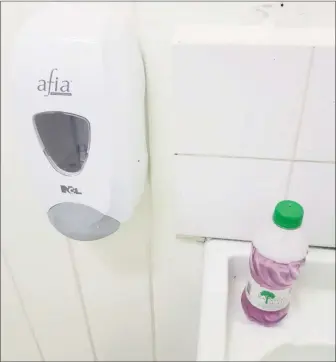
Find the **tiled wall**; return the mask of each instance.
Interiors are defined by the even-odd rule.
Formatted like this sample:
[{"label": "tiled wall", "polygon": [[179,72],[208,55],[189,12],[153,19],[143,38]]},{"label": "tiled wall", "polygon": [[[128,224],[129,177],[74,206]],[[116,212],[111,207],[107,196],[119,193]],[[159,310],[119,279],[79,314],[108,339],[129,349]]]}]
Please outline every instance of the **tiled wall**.
[{"label": "tiled wall", "polygon": [[[308,43],[303,39],[313,35],[292,29],[290,45],[286,45],[287,32],[279,30],[273,33],[269,29],[267,43],[260,39],[253,29],[247,29],[240,43],[234,45],[221,40],[217,41],[195,40],[200,27],[194,26],[191,39],[177,33],[174,51],[174,86],[177,136],[175,147],[176,202],[177,230],[179,234],[221,237],[234,239],[251,240],[259,228],[270,219],[275,204],[281,199],[288,198],[296,200],[302,204],[305,210],[304,228],[310,245],[335,246],[335,47],[333,38],[328,45],[325,41],[328,35],[318,30],[314,42]],[[219,28],[218,31],[228,32],[236,30]]]},{"label": "tiled wall", "polygon": [[[191,139],[197,126],[192,120],[180,119],[176,109],[170,105],[175,104],[174,96],[176,75],[173,68],[174,51],[180,29],[193,24],[234,26],[241,25],[263,25],[263,14],[260,10],[262,3],[183,3],[169,3],[137,3],[139,26],[147,67],[150,133],[151,139],[151,180],[153,203],[153,241],[152,245],[153,269],[156,352],[157,360],[194,360],[196,356],[198,318],[199,314],[203,259],[203,246],[189,240],[175,238],[179,230],[176,223],[176,205],[175,191],[177,162],[187,156],[173,156],[177,151],[176,142]],[[302,27],[305,34],[310,28],[331,29],[335,26],[334,4],[320,3],[287,3],[282,8],[278,3],[269,4],[272,15],[268,18],[281,27],[298,28]],[[200,178],[207,177],[199,170],[187,187],[191,187]],[[183,122],[191,121],[190,127],[184,129]],[[203,148],[204,138],[200,138],[199,146]],[[197,220],[194,224],[206,226],[206,224]],[[204,33],[197,35],[198,39],[204,38]],[[201,68],[202,73],[210,69]],[[211,140],[206,144],[211,148]],[[194,58],[189,65],[193,67]],[[198,200],[198,193],[194,199]]]},{"label": "tiled wall", "polygon": [[[272,173],[275,182],[267,183],[267,195],[277,193],[282,197],[284,187],[292,188],[284,180],[289,168],[297,186],[294,197],[299,198],[298,192],[308,193],[301,186],[302,173],[311,175],[305,181],[313,195],[330,188],[335,159],[314,163],[296,161],[292,170],[288,161],[275,161],[268,167],[263,166],[268,160],[250,160],[249,167],[241,168],[241,163],[233,162],[227,157],[211,157],[187,156],[171,156],[178,151],[176,144],[184,145],[183,138],[190,145],[197,140],[190,136],[196,125],[192,123],[184,130],[185,124],[175,127],[173,85],[176,74],[173,69],[174,38],[177,26],[193,23],[212,23],[234,25],[257,25],[263,21],[261,12],[256,10],[263,4],[187,3],[142,3],[123,5],[114,3],[109,5],[111,12],[119,16],[121,11],[135,10],[139,34],[146,64],[148,101],[149,138],[151,158],[151,197],[148,189],[132,220],[116,235],[98,242],[86,244],[70,242],[54,231],[43,212],[29,179],[29,171],[22,162],[15,136],[15,126],[10,110],[12,100],[8,91],[10,85],[6,70],[7,56],[18,27],[28,15],[44,4],[30,3],[2,4],[2,75],[1,80],[2,96],[1,122],[2,195],[2,251],[7,263],[1,263],[2,273],[1,328],[2,360],[151,360],[156,356],[157,360],[195,360],[203,260],[203,245],[176,238],[174,195],[174,167],[180,167],[181,175],[194,176],[188,186],[196,189],[202,183],[207,186],[212,172],[214,184],[223,184],[223,208],[230,195],[230,187],[258,173],[262,181]],[[274,14],[280,26],[295,26],[327,27],[334,26],[334,4],[292,3],[278,10],[273,4]],[[210,141],[206,144],[213,151],[222,147],[220,134],[212,129],[212,135],[217,142]],[[330,126],[326,124],[304,137],[329,138],[333,132],[317,135]],[[330,141],[319,144],[320,157],[326,158],[332,147]],[[261,197],[245,191],[239,198],[245,202]],[[284,151],[283,143],[275,135],[272,140],[278,153]],[[245,183],[251,191],[265,190],[260,183]],[[217,199],[218,195],[211,190],[198,200],[208,202],[206,195]],[[195,160],[202,161],[209,174],[199,171]],[[218,172],[209,164],[218,162],[223,172]],[[291,134],[284,134],[286,142],[292,142]],[[299,147],[306,153],[309,142]],[[299,78],[302,72],[299,68],[298,74],[292,70],[293,76]],[[325,204],[330,194],[324,191]],[[304,135],[303,121],[299,135]],[[232,137],[226,137],[226,148]],[[233,161],[240,161],[235,153]],[[266,204],[273,204],[267,196]],[[322,80],[320,74],[315,81]],[[329,211],[324,208],[318,213]],[[227,170],[231,170],[229,179]],[[315,167],[320,167],[317,174]]]}]

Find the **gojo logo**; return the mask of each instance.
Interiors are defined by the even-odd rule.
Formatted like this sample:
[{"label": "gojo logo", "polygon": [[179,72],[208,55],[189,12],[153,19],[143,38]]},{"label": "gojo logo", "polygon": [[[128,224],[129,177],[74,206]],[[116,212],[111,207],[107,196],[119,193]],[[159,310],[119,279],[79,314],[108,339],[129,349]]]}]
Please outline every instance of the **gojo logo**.
[{"label": "gojo logo", "polygon": [[79,195],[77,194],[82,194],[78,189],[71,186],[60,185],[62,193],[76,194]]}]

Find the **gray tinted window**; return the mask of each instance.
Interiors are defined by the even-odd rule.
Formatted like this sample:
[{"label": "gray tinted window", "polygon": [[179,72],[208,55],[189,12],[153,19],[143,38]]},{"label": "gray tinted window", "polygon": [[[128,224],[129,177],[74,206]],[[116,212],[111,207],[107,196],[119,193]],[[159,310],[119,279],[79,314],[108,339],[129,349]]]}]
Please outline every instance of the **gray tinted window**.
[{"label": "gray tinted window", "polygon": [[63,112],[43,112],[35,115],[33,118],[35,129],[40,140],[40,142],[49,161],[56,170],[64,174],[80,173],[87,159],[89,150],[90,138],[90,125],[87,119],[77,115]]}]

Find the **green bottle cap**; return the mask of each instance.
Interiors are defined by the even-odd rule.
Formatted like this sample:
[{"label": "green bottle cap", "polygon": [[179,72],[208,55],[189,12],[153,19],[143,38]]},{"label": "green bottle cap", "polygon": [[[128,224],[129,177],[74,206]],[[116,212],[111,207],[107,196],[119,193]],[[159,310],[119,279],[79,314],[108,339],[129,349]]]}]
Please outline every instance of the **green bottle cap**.
[{"label": "green bottle cap", "polygon": [[273,217],[273,222],[281,228],[288,229],[296,229],[300,227],[302,223],[303,219],[304,211],[302,206],[298,203],[294,201],[288,200],[284,200],[279,202],[276,206],[274,210]]}]

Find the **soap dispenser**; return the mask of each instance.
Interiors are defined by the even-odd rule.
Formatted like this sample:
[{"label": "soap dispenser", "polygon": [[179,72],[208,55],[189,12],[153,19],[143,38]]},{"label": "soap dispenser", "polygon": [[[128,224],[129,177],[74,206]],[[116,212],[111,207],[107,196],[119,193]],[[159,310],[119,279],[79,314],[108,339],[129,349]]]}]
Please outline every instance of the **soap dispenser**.
[{"label": "soap dispenser", "polygon": [[25,23],[15,41],[12,65],[15,105],[15,115],[14,120],[17,124],[18,136],[25,150],[24,154],[36,182],[43,205],[50,221],[57,231],[70,238],[84,241],[100,239],[116,232],[121,224],[130,218],[143,192],[147,173],[147,156],[145,130],[145,85],[144,68],[136,37],[128,19],[116,22],[111,19],[108,4],[98,4],[94,7],[89,3],[61,3],[51,4],[35,14]]}]

